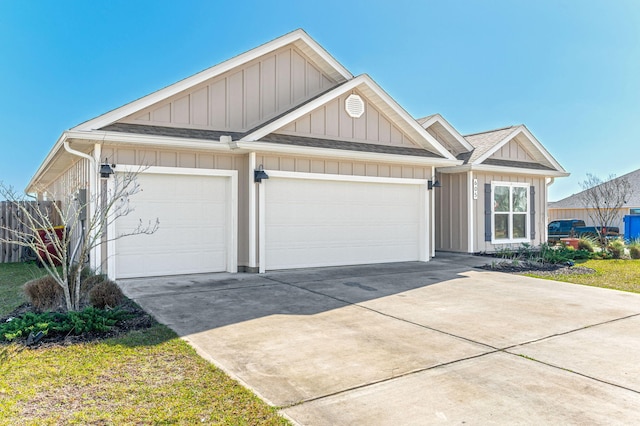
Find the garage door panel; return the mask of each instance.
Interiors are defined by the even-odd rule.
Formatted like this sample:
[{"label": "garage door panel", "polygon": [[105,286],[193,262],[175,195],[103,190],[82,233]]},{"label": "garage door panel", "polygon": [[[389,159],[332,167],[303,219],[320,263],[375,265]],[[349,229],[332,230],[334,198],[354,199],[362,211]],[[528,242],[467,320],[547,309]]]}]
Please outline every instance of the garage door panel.
[{"label": "garage door panel", "polygon": [[423,186],[414,184],[403,184],[279,178],[268,181],[265,193],[266,249],[266,269],[279,269],[313,266],[325,266],[418,260],[420,251],[420,236],[422,212],[421,202]]},{"label": "garage door panel", "polygon": [[116,276],[120,278],[225,271],[227,267],[227,256],[230,220],[229,215],[229,177],[216,176],[141,174],[138,178],[142,191],[130,199],[134,212],[116,221],[116,234],[132,231],[138,224],[141,217],[145,221],[159,219],[158,231],[151,235],[138,235],[127,237],[116,241]]}]

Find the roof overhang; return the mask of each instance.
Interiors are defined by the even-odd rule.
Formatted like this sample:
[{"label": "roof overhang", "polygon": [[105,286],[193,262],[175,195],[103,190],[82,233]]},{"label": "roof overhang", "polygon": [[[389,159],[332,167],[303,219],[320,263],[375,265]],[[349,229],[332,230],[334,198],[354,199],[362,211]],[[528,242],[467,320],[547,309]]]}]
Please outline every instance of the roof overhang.
[{"label": "roof overhang", "polygon": [[427,129],[436,123],[438,123],[447,130],[448,133],[467,151],[473,151],[474,147],[446,120],[438,113],[433,115],[432,115],[423,120],[418,120],[418,121],[424,129]]},{"label": "roof overhang", "polygon": [[449,152],[394,100],[367,75],[363,74],[333,89],[296,109],[244,136],[240,141],[245,142],[257,141],[267,135],[273,133],[336,98],[355,89],[360,91],[397,125],[425,149],[440,155],[445,159],[459,161]]},{"label": "roof overhang", "polygon": [[556,177],[566,177],[571,174],[565,171],[549,170],[525,168],[521,168],[489,165],[479,164],[480,165],[472,164],[464,164],[464,165],[442,168],[438,169],[438,172],[447,174],[450,173],[457,173],[473,171],[498,173],[503,174],[533,175],[537,176]]}]

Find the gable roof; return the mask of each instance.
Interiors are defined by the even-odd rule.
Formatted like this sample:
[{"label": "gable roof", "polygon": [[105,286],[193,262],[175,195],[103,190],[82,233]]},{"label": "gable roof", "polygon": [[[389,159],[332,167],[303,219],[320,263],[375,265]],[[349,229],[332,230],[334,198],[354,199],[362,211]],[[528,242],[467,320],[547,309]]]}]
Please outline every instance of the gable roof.
[{"label": "gable roof", "polygon": [[242,137],[240,141],[247,142],[256,141],[284,127],[330,101],[354,89],[358,89],[379,109],[383,112],[397,125],[425,149],[446,159],[455,160],[457,159],[450,153],[416,121],[391,97],[366,74],[362,74],[336,87],[300,106],[294,108],[289,112],[264,125],[259,126],[258,128]]},{"label": "gable roof", "polygon": [[[640,207],[640,169],[639,169],[618,177],[614,178],[614,180],[627,179],[631,185],[633,191],[629,199],[622,207]],[[549,203],[549,208],[568,209],[581,209],[585,207],[581,200],[581,196],[585,191],[580,192],[555,202]]]},{"label": "gable roof", "polygon": [[444,136],[449,144],[457,146],[456,151],[462,152],[467,151],[472,151],[473,147],[454,127],[439,114],[436,113],[416,120],[425,130],[429,130],[431,127],[435,131],[442,129],[446,134]]},{"label": "gable roof", "polygon": [[[552,172],[554,176],[568,176],[569,174],[524,125],[517,125],[463,136],[474,148],[472,152],[462,158],[466,164],[473,166],[493,166],[517,168],[542,171],[546,170]],[[495,153],[510,142],[517,139],[532,156],[535,162],[514,161],[489,158]]]},{"label": "gable roof", "polygon": [[339,83],[352,79],[353,75],[316,42],[302,28],[294,31],[207,69],[141,98],[78,125],[70,130],[77,131],[89,131],[101,128],[179,93],[192,87],[240,66],[268,53],[290,44],[295,46],[306,55],[324,72]]}]

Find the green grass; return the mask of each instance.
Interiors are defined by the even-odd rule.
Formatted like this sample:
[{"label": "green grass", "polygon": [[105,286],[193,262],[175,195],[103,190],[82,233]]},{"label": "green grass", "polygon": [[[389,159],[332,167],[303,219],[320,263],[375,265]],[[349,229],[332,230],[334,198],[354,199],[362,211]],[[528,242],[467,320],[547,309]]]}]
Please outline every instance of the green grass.
[{"label": "green grass", "polygon": [[[130,332],[123,336],[98,342],[34,349],[26,349],[18,345],[0,346],[0,425],[107,424],[177,424],[282,425],[288,422],[252,393],[211,364],[199,357],[193,349],[166,327],[158,325],[146,330]],[[29,265],[15,266],[1,265],[2,285],[20,288],[21,281],[32,278]],[[0,304],[3,311],[12,310]],[[17,297],[11,297],[15,305]]]},{"label": "green grass", "polygon": [[637,293],[640,293],[640,260],[589,260],[578,265],[586,267],[596,270],[594,274],[576,275],[566,275],[558,274],[542,276],[533,274],[527,274],[527,276],[599,287],[620,290]]},{"label": "green grass", "polygon": [[22,291],[22,285],[28,281],[42,276],[46,274],[45,270],[38,268],[35,264],[15,263],[0,263],[0,317],[5,316],[26,301]]}]

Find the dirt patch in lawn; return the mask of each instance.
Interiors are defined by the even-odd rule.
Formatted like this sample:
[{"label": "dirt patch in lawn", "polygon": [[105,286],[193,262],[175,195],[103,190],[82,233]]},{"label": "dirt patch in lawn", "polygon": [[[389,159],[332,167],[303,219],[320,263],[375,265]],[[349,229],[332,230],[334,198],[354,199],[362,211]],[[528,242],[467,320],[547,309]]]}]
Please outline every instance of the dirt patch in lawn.
[{"label": "dirt patch in lawn", "polygon": [[495,262],[480,267],[480,269],[509,273],[524,275],[527,274],[533,274],[541,276],[572,275],[579,275],[592,274],[596,272],[595,270],[587,267],[573,265],[526,262],[519,262],[504,261],[500,262]]}]

